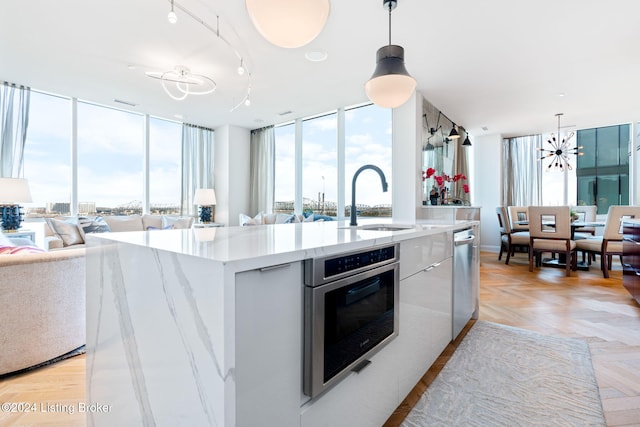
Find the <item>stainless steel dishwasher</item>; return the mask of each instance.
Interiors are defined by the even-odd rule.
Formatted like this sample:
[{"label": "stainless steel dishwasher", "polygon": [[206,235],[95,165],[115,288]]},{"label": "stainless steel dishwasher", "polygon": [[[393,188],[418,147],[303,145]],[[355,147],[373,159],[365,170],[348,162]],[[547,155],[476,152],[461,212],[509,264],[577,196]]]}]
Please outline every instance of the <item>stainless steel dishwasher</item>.
[{"label": "stainless steel dishwasher", "polygon": [[472,316],[476,308],[477,296],[477,264],[476,239],[472,228],[468,228],[454,233],[453,279],[453,339],[455,339]]}]

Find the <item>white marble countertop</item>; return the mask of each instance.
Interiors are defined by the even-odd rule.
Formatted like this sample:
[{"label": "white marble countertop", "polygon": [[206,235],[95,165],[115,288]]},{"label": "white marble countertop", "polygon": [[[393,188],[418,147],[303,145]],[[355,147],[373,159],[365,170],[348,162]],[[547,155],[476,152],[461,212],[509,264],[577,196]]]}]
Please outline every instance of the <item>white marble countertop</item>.
[{"label": "white marble countertop", "polygon": [[[258,265],[271,265],[324,255],[359,249],[457,229],[477,223],[476,221],[456,221],[456,224],[433,224],[418,221],[414,224],[396,223],[386,219],[360,219],[357,227],[350,227],[348,221],[334,221],[290,224],[175,230],[156,230],[144,232],[128,232],[97,234],[91,234],[88,243],[94,237],[209,259],[224,263],[263,259]],[[358,227],[374,225],[375,224],[412,226],[412,228],[395,231],[366,230]]]}]

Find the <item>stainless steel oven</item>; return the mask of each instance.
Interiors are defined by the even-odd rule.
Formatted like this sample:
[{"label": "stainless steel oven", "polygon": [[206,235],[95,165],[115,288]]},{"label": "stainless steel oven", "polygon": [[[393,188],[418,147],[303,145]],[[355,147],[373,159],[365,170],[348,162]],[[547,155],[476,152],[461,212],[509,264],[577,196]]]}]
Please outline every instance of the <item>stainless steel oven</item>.
[{"label": "stainless steel oven", "polygon": [[358,371],[369,363],[368,358],[396,336],[398,332],[399,283],[398,245],[388,245],[375,248],[306,260],[305,265],[305,337],[303,393],[312,397],[319,395],[353,371]]}]

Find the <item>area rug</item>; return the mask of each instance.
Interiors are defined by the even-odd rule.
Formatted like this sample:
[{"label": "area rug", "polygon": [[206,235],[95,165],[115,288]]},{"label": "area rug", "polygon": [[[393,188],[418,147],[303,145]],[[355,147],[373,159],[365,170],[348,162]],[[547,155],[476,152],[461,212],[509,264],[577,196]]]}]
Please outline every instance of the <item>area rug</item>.
[{"label": "area rug", "polygon": [[574,339],[552,337],[521,329],[478,320],[464,338],[448,362],[402,423],[402,427],[443,426],[606,426],[589,349],[586,342]]}]

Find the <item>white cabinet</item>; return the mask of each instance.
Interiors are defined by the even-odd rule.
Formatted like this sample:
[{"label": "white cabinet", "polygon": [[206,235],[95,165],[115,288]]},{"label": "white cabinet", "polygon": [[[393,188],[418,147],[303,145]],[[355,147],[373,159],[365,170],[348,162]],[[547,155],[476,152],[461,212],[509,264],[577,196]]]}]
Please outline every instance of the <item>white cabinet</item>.
[{"label": "white cabinet", "polygon": [[300,397],[302,385],[303,287],[302,262],[297,262],[266,269],[244,272],[236,274],[236,327],[235,375],[236,385],[236,426],[241,427],[275,426],[284,427],[300,425]]},{"label": "white cabinet", "polygon": [[401,272],[400,289],[400,329],[393,351],[396,353],[400,398],[404,398],[438,357],[452,339],[452,281],[453,273],[452,250],[453,242],[451,233],[447,232],[431,236],[403,241],[400,247]]}]

